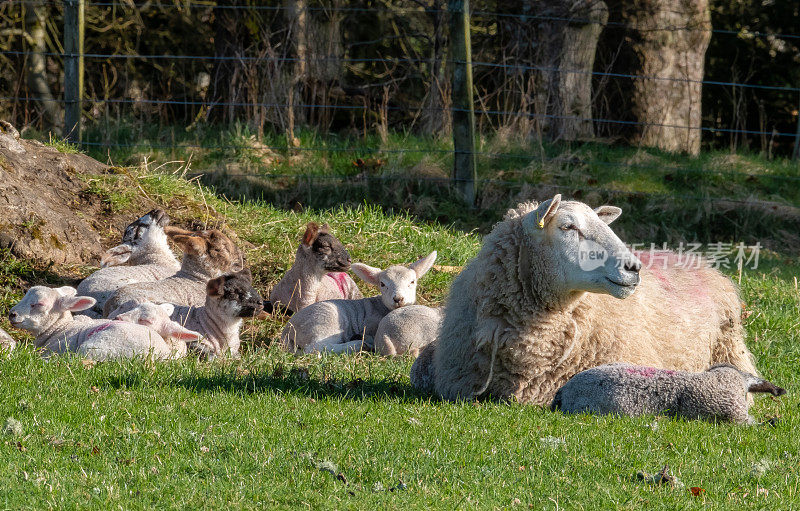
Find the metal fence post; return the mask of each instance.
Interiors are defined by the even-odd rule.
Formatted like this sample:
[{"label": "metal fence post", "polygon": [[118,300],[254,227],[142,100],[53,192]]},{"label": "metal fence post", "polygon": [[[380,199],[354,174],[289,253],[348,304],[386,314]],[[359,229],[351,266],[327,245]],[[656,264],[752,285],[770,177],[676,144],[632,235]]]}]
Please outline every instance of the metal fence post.
[{"label": "metal fence post", "polygon": [[456,188],[468,204],[475,205],[476,164],[475,159],[475,123],[471,55],[469,0],[449,0],[448,7],[450,14],[450,50],[454,60],[452,84],[454,161],[454,165],[452,178]]},{"label": "metal fence post", "polygon": [[85,0],[64,0],[64,85],[65,115],[64,136],[73,144],[81,141],[81,104],[83,92],[83,77],[84,69],[83,54],[84,32],[84,20]]}]

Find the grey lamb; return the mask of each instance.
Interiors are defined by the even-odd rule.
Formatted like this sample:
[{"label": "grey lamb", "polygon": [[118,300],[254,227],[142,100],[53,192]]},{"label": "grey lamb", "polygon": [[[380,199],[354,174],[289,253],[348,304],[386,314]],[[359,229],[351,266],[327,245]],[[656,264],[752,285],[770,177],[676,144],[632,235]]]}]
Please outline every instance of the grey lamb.
[{"label": "grey lamb", "polygon": [[94,317],[101,317],[105,303],[115,291],[129,284],[158,281],[175,274],[180,269],[180,263],[169,247],[164,229],[169,224],[170,218],[163,210],[155,209],[128,225],[123,235],[122,243],[108,250],[101,259],[101,269],[91,274],[78,285],[77,290],[79,296],[91,296],[98,302],[83,314]]},{"label": "grey lamb", "polygon": [[719,364],[699,373],[659,369],[622,363],[611,363],[580,372],[558,390],[551,405],[552,410],[560,409],[566,413],[581,413],[616,414],[628,416],[664,413],[691,419],[724,420],[745,424],[755,424],[755,420],[748,412],[748,392],[763,392],[778,396],[785,394],[784,389],[749,373],[741,371],[729,364]]}]

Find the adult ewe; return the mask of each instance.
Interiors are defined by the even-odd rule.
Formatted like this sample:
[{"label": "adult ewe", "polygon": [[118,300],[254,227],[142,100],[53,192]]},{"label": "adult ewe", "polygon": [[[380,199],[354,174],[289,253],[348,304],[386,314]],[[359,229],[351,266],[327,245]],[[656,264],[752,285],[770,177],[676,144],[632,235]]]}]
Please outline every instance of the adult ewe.
[{"label": "adult ewe", "polygon": [[729,363],[746,372],[756,374],[752,358],[743,341],[743,331],[740,318],[741,305],[735,285],[718,271],[704,266],[698,269],[673,264],[645,269],[607,225],[620,215],[621,209],[606,205],[593,210],[581,202],[564,201],[558,196],[541,204],[525,203],[510,211],[485,239],[481,251],[458,276],[451,287],[439,338],[423,350],[410,372],[413,386],[451,400],[488,396],[515,399],[524,403],[545,405],[571,376],[585,369],[611,362],[624,361],[632,364],[697,372],[717,363]]}]

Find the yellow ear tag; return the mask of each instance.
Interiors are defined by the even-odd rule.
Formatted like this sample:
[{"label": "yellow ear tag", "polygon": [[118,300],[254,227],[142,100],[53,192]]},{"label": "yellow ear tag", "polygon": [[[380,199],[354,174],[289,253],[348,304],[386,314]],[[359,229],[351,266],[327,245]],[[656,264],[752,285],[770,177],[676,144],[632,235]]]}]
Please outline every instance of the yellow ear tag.
[{"label": "yellow ear tag", "polygon": [[538,227],[541,229],[545,228],[544,227],[544,220],[543,218],[538,220]]}]

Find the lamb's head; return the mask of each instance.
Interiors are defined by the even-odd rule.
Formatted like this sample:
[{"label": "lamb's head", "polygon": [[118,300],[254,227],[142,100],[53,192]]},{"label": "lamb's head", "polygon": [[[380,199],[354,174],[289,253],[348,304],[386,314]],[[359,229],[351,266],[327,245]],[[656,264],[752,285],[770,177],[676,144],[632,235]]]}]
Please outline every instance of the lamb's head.
[{"label": "lamb's head", "polygon": [[223,312],[227,317],[238,318],[244,318],[253,317],[263,312],[263,299],[258,292],[252,285],[252,276],[249,269],[227,274],[211,280],[207,284],[207,296],[206,307],[212,306]]},{"label": "lamb's head", "polygon": [[233,241],[220,231],[215,229],[192,232],[180,230],[178,234],[172,235],[172,240],[178,245],[185,255],[181,265],[185,269],[191,265],[191,270],[201,272],[213,278],[233,270],[240,270],[243,266],[243,256]]},{"label": "lamb's head", "polygon": [[95,305],[96,300],[90,297],[78,296],[76,289],[71,287],[51,288],[44,286],[35,286],[30,288],[22,300],[11,309],[9,315],[9,320],[12,326],[29,331],[36,335],[44,331],[60,319],[66,313],[76,312],[85,310]]},{"label": "lamb's head", "polygon": [[428,272],[437,257],[437,252],[433,251],[432,253],[407,266],[397,265],[391,266],[383,271],[379,268],[372,267],[362,263],[353,263],[352,268],[353,272],[366,282],[380,288],[382,303],[389,309],[393,310],[403,306],[411,305],[416,302],[416,292],[418,279]]},{"label": "lamb's head", "polygon": [[522,255],[529,260],[520,264],[530,264],[532,272],[539,272],[538,278],[546,277],[549,290],[559,296],[566,297],[581,291],[609,294],[617,298],[625,298],[633,293],[640,280],[639,275],[641,263],[615,234],[608,225],[621,214],[621,209],[613,206],[603,206],[593,209],[583,203],[574,201],[562,201],[559,194],[522,216],[522,227],[528,250]]},{"label": "lamb's head", "polygon": [[177,322],[170,319],[175,309],[172,304],[166,303],[157,305],[149,302],[146,302],[138,305],[133,309],[124,313],[117,315],[115,319],[149,327],[164,338],[168,338],[184,341],[194,341],[199,340],[202,336],[197,332],[187,329]]},{"label": "lamb's head", "polygon": [[170,220],[169,216],[162,209],[154,209],[127,226],[122,237],[122,243],[106,251],[101,258],[101,268],[124,264],[130,260],[135,259],[138,255],[155,250],[168,251],[167,237],[164,230]]},{"label": "lamb's head", "polygon": [[316,274],[323,275],[328,272],[336,272],[347,271],[351,265],[351,258],[346,248],[331,232],[327,223],[321,226],[311,221],[307,226],[300,245],[299,254],[305,259],[306,263]]}]

